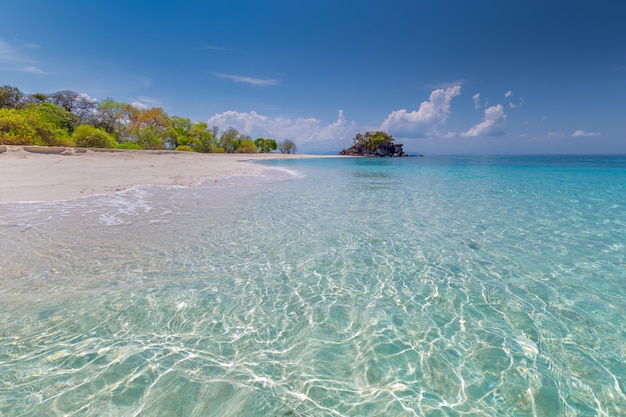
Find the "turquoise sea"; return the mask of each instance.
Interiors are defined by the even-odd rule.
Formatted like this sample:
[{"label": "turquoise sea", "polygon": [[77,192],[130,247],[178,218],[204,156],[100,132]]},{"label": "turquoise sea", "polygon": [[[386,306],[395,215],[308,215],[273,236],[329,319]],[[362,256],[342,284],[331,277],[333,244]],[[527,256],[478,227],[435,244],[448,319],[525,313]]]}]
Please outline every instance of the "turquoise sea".
[{"label": "turquoise sea", "polygon": [[309,159],[268,162],[265,176],[208,181],[197,188],[138,187],[121,193],[60,202],[0,204],[0,416],[596,416],[626,416],[626,157],[596,156],[434,157],[381,159]]}]

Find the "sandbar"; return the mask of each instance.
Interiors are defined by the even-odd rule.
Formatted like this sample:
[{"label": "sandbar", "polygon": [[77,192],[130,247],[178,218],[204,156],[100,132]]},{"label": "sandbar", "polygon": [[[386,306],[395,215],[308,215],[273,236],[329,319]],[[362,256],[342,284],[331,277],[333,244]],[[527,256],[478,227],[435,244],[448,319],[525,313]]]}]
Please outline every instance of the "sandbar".
[{"label": "sandbar", "polygon": [[71,199],[91,195],[118,192],[139,185],[186,186],[194,186],[208,179],[219,179],[237,176],[247,177],[260,175],[269,168],[251,162],[258,160],[273,159],[308,158],[317,156],[300,154],[211,154],[171,151],[148,151],[25,146],[10,146],[0,145],[0,202],[54,201]]}]

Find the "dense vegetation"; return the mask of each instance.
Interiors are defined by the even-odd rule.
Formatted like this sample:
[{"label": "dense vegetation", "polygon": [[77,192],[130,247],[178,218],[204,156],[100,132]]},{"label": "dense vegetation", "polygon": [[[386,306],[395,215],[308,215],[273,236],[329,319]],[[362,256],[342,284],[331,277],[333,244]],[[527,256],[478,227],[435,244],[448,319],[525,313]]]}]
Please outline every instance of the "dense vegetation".
[{"label": "dense vegetation", "polygon": [[362,156],[407,156],[402,150],[402,145],[398,144],[394,144],[394,137],[383,131],[377,131],[373,132],[369,131],[364,134],[358,133],[353,139],[353,144],[350,148],[344,149],[340,152],[341,155]]},{"label": "dense vegetation", "polygon": [[205,122],[193,122],[187,118],[167,115],[160,106],[143,109],[108,98],[99,102],[90,98],[86,95],[67,90],[48,94],[37,94],[25,95],[16,87],[6,85],[0,88],[0,144],[15,145],[66,146],[132,149],[165,149],[187,151],[221,153],[244,153],[267,152],[278,150],[283,153],[295,153],[296,147],[293,141],[285,140],[279,144],[274,139],[260,138],[254,140],[231,127],[220,133],[218,127],[209,127]]}]

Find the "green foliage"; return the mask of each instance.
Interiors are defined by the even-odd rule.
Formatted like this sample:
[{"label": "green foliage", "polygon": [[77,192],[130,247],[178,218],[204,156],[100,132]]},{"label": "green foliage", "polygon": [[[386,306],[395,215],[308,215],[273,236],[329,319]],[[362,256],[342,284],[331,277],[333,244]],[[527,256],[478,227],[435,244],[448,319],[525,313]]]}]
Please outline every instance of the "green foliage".
[{"label": "green foliage", "polygon": [[278,146],[279,151],[284,154],[295,154],[297,150],[297,146],[296,145],[292,140],[286,139],[285,138]]},{"label": "green foliage", "polygon": [[[242,134],[232,127],[223,132],[218,139],[218,127],[209,128],[206,123],[192,123],[190,119],[167,115],[161,107],[139,108],[107,98],[99,103],[92,99],[86,94],[66,90],[48,94],[37,93],[26,96],[17,88],[6,85],[0,88],[0,139],[0,143],[12,144],[69,146],[94,147],[115,147],[121,149],[175,149],[188,151],[222,153],[238,153],[270,152],[280,148],[274,139],[260,138],[254,141],[248,136]],[[292,141],[286,141],[281,144],[281,153],[295,153],[296,147]]]},{"label": "green foliage", "polygon": [[167,148],[174,149],[180,146],[190,146],[193,140],[192,135],[192,130],[194,126],[190,119],[174,116],[173,116],[168,119],[168,125],[164,132],[164,143]]},{"label": "green foliage", "polygon": [[223,152],[223,148],[220,148],[215,133],[215,129],[209,131],[207,123],[199,122],[194,125],[192,129],[191,135],[193,140],[191,145],[194,150],[198,152],[215,152],[219,147]]},{"label": "green foliage", "polygon": [[[223,148],[225,152],[230,153],[240,152],[241,153],[249,153],[252,148],[251,144],[254,145],[254,152],[256,152],[256,145],[252,142],[251,138],[238,132],[238,130],[230,126],[226,131],[224,131],[220,137],[219,141],[219,145]],[[250,143],[246,142],[250,140]],[[243,147],[243,149],[239,149]]]},{"label": "green foliage", "polygon": [[34,93],[36,94],[31,94],[28,99],[29,101],[30,102],[36,104],[42,104],[47,99],[47,95],[46,94],[38,93]]},{"label": "green foliage", "polygon": [[65,130],[55,126],[39,114],[35,112],[27,110],[11,109],[0,109],[0,143],[15,145],[63,146],[73,146],[73,142]]},{"label": "green foliage", "polygon": [[220,145],[227,153],[231,153],[236,151],[240,144],[240,134],[237,129],[231,127],[222,133],[219,141]]},{"label": "green foliage", "polygon": [[142,150],[141,146],[134,142],[128,141],[120,143],[118,143],[115,147],[116,149],[129,150]]},{"label": "green foliage", "polygon": [[72,113],[52,103],[45,102],[38,105],[36,104],[30,104],[26,110],[36,113],[44,120],[57,128],[64,129],[69,135],[73,132],[77,124],[78,118]]},{"label": "green foliage", "polygon": [[391,147],[393,148],[394,137],[383,131],[368,131],[364,134],[358,133],[353,139],[353,146],[347,149],[342,150],[340,154],[368,156],[374,155],[378,152],[380,153],[383,149]]},{"label": "green foliage", "polygon": [[257,138],[254,142],[257,147],[259,153],[268,153],[272,151],[273,150],[277,150],[278,146],[277,142],[273,139],[259,138]]},{"label": "green foliage", "polygon": [[243,139],[236,150],[237,153],[257,153],[257,147],[255,143],[250,139]]},{"label": "green foliage", "polygon": [[97,105],[95,114],[92,119],[94,126],[102,129],[119,139],[122,136],[126,127],[122,121],[123,115],[123,110],[126,105],[125,103],[118,102],[108,97]]},{"label": "green foliage", "polygon": [[0,108],[19,108],[24,98],[23,94],[17,87],[13,87],[8,85],[3,85],[5,86],[0,87]]},{"label": "green foliage", "polygon": [[175,152],[176,151],[193,152],[195,151],[190,147],[185,145],[180,145],[175,148]]},{"label": "green foliage", "polygon": [[163,149],[163,142],[158,128],[153,126],[147,126],[138,130],[134,135],[137,143],[142,149],[147,150],[159,150]]},{"label": "green foliage", "polygon": [[37,124],[41,124],[36,120],[28,117],[24,112],[20,112],[14,109],[2,108],[0,111],[0,143],[12,145],[45,145],[44,141],[38,134]]},{"label": "green foliage", "polygon": [[79,125],[74,131],[73,136],[76,146],[96,148],[116,148],[117,143],[113,137],[103,130],[90,125]]}]

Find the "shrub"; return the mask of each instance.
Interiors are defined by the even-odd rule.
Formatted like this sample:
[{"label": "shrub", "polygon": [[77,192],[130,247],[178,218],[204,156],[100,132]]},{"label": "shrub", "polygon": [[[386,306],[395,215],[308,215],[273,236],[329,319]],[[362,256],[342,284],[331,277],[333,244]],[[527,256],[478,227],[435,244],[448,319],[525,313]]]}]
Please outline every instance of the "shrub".
[{"label": "shrub", "polygon": [[252,140],[248,139],[244,139],[236,149],[237,154],[238,153],[257,153],[257,147],[255,143]]},{"label": "shrub", "polygon": [[194,151],[191,147],[184,145],[180,145],[175,148],[175,151],[181,151],[190,152],[194,152]]},{"label": "shrub", "polygon": [[62,146],[73,146],[74,144],[72,140],[64,129],[56,127],[42,118],[41,116],[28,110],[6,109],[0,109],[0,143],[14,145]]},{"label": "shrub", "polygon": [[48,102],[46,102],[39,104],[32,104],[27,107],[27,111],[37,114],[45,121],[57,128],[64,129],[69,135],[73,132],[77,125],[78,117],[65,109]]},{"label": "shrub", "polygon": [[148,126],[141,129],[134,133],[138,143],[142,149],[151,150],[158,150],[163,149],[163,142],[161,137],[160,137],[158,129],[152,126]]},{"label": "shrub", "polygon": [[142,148],[138,144],[133,142],[128,141],[126,142],[120,143],[116,145],[116,149],[131,150],[141,150]]},{"label": "shrub", "polygon": [[77,146],[83,147],[100,148],[116,148],[117,143],[113,137],[103,130],[90,125],[80,125],[74,130],[73,137]]}]

